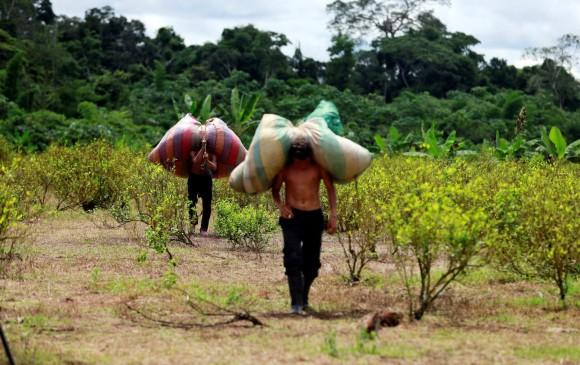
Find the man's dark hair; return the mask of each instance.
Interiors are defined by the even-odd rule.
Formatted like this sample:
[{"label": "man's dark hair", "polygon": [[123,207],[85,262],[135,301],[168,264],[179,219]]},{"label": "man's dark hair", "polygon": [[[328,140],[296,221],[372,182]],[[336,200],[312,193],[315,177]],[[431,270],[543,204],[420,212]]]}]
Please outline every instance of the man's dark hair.
[{"label": "man's dark hair", "polygon": [[290,148],[289,155],[288,163],[290,163],[296,159],[300,160],[304,160],[312,156],[312,151],[311,147],[308,142],[302,140],[293,143]]}]

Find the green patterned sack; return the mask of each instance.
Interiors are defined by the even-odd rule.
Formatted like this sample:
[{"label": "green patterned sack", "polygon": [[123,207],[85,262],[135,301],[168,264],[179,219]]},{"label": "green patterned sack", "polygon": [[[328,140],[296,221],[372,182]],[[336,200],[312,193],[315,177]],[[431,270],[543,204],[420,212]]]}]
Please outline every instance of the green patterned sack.
[{"label": "green patterned sack", "polygon": [[305,118],[306,121],[312,119],[317,118],[321,118],[325,120],[327,125],[335,134],[339,135],[343,135],[344,132],[342,122],[340,118],[338,110],[334,103],[322,99],[314,111]]},{"label": "green patterned sack", "polygon": [[233,170],[229,180],[230,186],[237,191],[249,193],[259,193],[269,189],[275,176],[283,169],[287,160],[292,141],[299,137],[304,137],[311,145],[315,161],[331,174],[336,182],[343,183],[351,181],[361,174],[371,163],[371,154],[363,147],[345,138],[336,135],[329,128],[325,120],[319,117],[310,119],[298,126],[294,126],[288,119],[272,114],[265,114],[262,119],[257,129],[244,161]]}]

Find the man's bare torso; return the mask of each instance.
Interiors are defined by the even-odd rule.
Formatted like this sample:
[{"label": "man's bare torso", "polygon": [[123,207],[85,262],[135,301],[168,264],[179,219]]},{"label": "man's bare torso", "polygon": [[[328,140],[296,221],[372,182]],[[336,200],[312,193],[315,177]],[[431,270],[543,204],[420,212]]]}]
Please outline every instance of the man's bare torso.
[{"label": "man's bare torso", "polygon": [[293,208],[306,211],[316,210],[321,208],[319,192],[320,184],[322,177],[320,169],[318,165],[307,160],[305,161],[296,161],[285,168],[282,173],[282,179],[285,184],[285,190],[286,204]]}]

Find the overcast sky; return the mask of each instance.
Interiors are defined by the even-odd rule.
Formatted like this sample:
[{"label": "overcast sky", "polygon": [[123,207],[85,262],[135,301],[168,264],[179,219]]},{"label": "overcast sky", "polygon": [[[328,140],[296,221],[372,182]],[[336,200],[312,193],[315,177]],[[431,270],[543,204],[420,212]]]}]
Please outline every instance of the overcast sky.
[{"label": "overcast sky", "polygon": [[[108,5],[115,10],[116,14],[140,20],[145,24],[149,35],[154,36],[158,28],[171,25],[187,44],[201,44],[208,41],[217,43],[223,28],[252,24],[261,29],[285,34],[293,44],[284,51],[291,56],[295,47],[300,46],[304,55],[320,60],[328,60],[327,48],[330,44],[331,33],[326,26],[331,16],[325,12],[325,5],[332,1],[324,0],[176,0],[52,0],[55,14],[82,17],[86,9]],[[522,58],[525,48],[554,45],[560,36],[566,33],[580,34],[580,0],[453,0],[450,7],[435,7],[435,15],[445,23],[450,31],[459,31],[475,36],[481,43],[474,49],[478,52],[484,54],[487,60],[496,57],[507,59],[509,63],[520,67],[534,62]],[[577,67],[576,76],[580,75]]]}]

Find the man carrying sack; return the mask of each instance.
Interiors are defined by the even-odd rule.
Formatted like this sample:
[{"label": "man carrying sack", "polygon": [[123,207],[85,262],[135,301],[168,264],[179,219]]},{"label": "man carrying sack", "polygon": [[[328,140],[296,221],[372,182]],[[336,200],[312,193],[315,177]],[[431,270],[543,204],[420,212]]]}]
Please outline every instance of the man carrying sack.
[{"label": "man carrying sack", "polygon": [[[336,192],[332,178],[325,170],[314,161],[311,148],[306,139],[300,138],[293,142],[290,150],[288,163],[281,172],[276,175],[272,187],[273,198],[280,212],[279,222],[282,228],[284,241],[284,265],[287,277],[291,299],[291,314],[301,314],[304,310],[309,311],[308,293],[313,282],[318,275],[318,271],[321,266],[320,258],[322,234],[325,227],[330,234],[336,232],[337,223],[336,202]],[[331,212],[328,222],[325,226],[320,200],[319,189],[322,180],[327,191]],[[283,183],[285,187],[285,202],[281,201],[280,192]]]},{"label": "man carrying sack", "polygon": [[191,162],[191,168],[188,180],[188,197],[190,201],[189,215],[193,225],[197,225],[197,214],[195,215],[196,219],[195,223],[193,222],[194,214],[199,196],[202,200],[203,207],[200,234],[205,237],[208,235],[208,229],[211,212],[212,190],[212,183],[213,173],[217,168],[216,159],[215,155],[208,153],[206,148],[207,144],[205,136],[201,143],[201,148],[197,151],[194,150],[190,152]]}]

